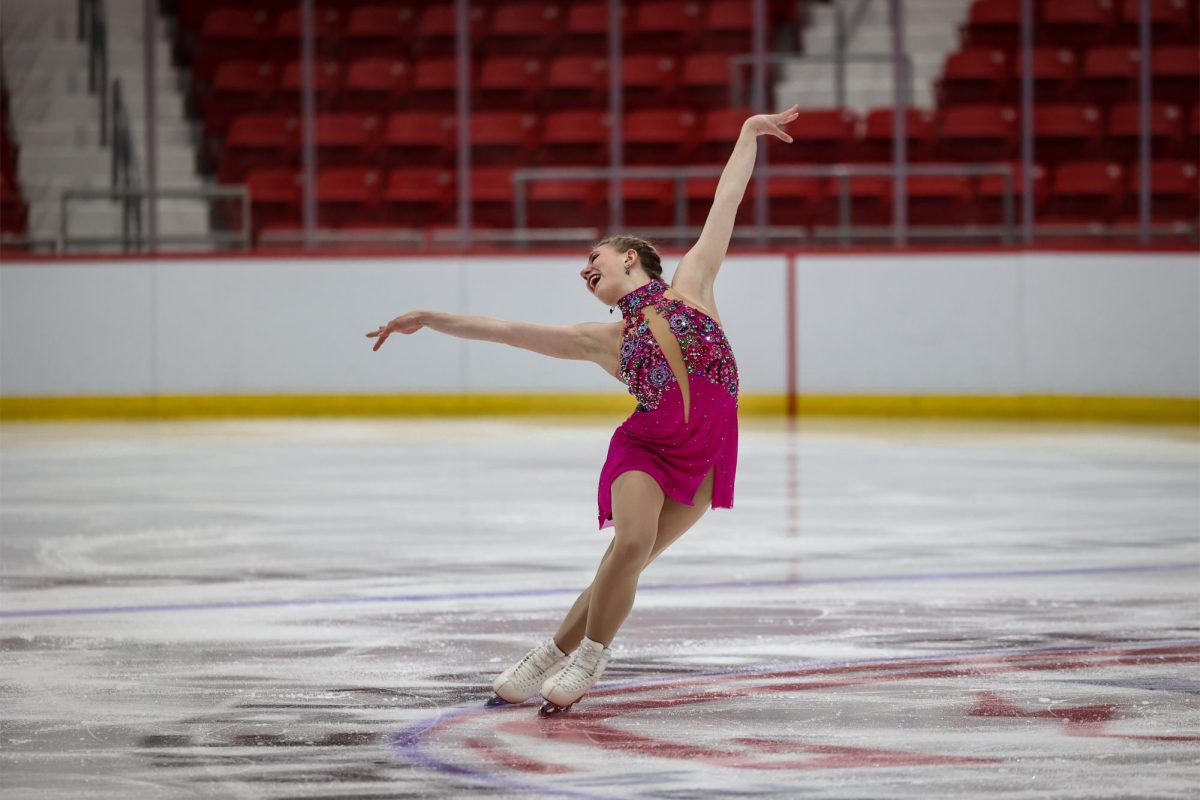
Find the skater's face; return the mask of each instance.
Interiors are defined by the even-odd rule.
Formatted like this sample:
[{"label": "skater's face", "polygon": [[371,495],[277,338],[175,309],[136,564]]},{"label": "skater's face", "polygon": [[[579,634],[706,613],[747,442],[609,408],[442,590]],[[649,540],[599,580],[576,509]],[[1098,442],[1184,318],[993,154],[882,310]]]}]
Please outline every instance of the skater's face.
[{"label": "skater's face", "polygon": [[590,252],[587,264],[580,274],[590,292],[606,305],[613,306],[617,300],[629,292],[630,275],[625,272],[626,264],[636,265],[637,252],[632,249],[622,254],[609,245],[599,245]]}]

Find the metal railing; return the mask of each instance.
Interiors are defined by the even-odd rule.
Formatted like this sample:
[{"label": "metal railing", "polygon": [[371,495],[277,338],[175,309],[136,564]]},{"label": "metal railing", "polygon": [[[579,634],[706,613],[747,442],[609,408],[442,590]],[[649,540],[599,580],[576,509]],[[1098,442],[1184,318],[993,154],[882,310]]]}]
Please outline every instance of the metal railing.
[{"label": "metal railing", "polygon": [[[121,79],[114,79],[112,87],[112,113],[113,129],[111,145],[111,183],[112,197],[120,200],[122,208],[121,219],[122,240],[128,250],[130,243],[142,239],[142,221],[141,204],[137,197],[140,192],[141,184],[138,166],[133,146],[133,136],[127,108],[124,102]],[[65,232],[66,220],[64,203],[64,214],[62,221]],[[131,234],[136,228],[136,240]]]},{"label": "metal railing", "polygon": [[[768,180],[773,177],[818,177],[833,178],[837,185],[837,238],[844,244],[849,244],[854,237],[856,227],[852,221],[850,178],[859,176],[896,178],[896,168],[890,164],[838,164],[834,165],[772,165],[755,173],[755,177]],[[909,164],[904,171],[905,175],[925,176],[942,175],[972,177],[999,175],[1002,181],[1002,222],[994,233],[1005,244],[1012,244],[1015,236],[1015,188],[1013,167],[1005,163],[989,164]],[[522,232],[528,228],[528,183],[539,180],[582,181],[609,179],[612,174],[611,168],[563,168],[520,168],[513,173],[515,230],[518,243],[523,243]],[[720,166],[675,168],[633,167],[620,169],[623,177],[672,180],[674,187],[674,227],[668,230],[681,239],[688,234],[686,184],[689,179],[719,177],[724,168]],[[978,235],[981,231],[977,229],[972,232]]]},{"label": "metal railing", "polygon": [[78,0],[78,40],[86,41],[88,49],[88,92],[99,96],[99,133],[101,146],[107,146],[109,130],[108,79],[108,48],[107,23],[103,0]]},{"label": "metal railing", "polygon": [[[120,235],[99,236],[91,235],[72,235],[70,228],[70,213],[72,206],[81,202],[112,201],[122,203],[122,217],[135,216],[140,221],[142,214],[142,206],[149,194],[144,188],[131,187],[107,189],[73,189],[62,192],[60,202],[61,222],[59,247],[62,252],[69,252],[73,247],[120,245],[124,252],[144,251],[149,243],[139,223],[136,227],[136,234],[124,226]],[[156,195],[158,199],[173,200],[236,201],[237,211],[227,214],[240,220],[240,229],[236,231],[210,231],[197,235],[159,235],[158,244],[185,246],[228,245],[249,251],[252,244],[251,208],[249,191],[245,185],[221,186],[157,190]]]}]

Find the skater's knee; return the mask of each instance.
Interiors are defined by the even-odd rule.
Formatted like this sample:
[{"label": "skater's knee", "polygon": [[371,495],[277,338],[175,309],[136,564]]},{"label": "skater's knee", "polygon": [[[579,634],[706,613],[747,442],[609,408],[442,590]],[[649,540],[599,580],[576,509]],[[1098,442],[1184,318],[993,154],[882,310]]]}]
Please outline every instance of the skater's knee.
[{"label": "skater's knee", "polygon": [[655,539],[654,532],[649,530],[640,533],[633,531],[617,535],[610,558],[614,565],[624,571],[640,571],[645,564],[652,550]]}]

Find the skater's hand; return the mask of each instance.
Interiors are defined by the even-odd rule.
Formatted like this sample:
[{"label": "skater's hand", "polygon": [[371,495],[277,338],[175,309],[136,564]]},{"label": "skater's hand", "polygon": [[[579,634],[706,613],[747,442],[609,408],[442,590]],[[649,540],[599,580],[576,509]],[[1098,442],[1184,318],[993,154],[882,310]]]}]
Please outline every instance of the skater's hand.
[{"label": "skater's hand", "polygon": [[744,123],[744,127],[756,135],[767,134],[773,135],[787,143],[791,143],[793,139],[782,127],[798,118],[799,106],[794,104],[789,108],[779,114],[763,114],[752,116]]},{"label": "skater's hand", "polygon": [[411,334],[424,327],[425,322],[421,321],[420,316],[423,312],[413,311],[393,319],[385,325],[380,326],[378,330],[365,334],[368,338],[379,337],[372,350],[377,351],[391,333],[396,332],[404,334]]}]

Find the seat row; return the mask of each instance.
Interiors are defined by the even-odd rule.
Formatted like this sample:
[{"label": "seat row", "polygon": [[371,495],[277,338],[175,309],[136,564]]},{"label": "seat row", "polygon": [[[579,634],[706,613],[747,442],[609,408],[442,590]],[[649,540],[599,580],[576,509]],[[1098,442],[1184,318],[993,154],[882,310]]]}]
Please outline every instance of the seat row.
[{"label": "seat row", "polygon": [[[1036,47],[1031,54],[1031,71],[1036,101],[1085,99],[1102,104],[1138,99],[1141,65],[1140,51],[1125,45],[1109,46],[1092,47],[1079,58],[1073,50],[1054,47]],[[946,57],[938,90],[939,105],[993,101],[1016,101],[1020,95],[1024,66],[1023,54],[992,47],[973,47],[951,53]],[[1200,101],[1200,45],[1157,45],[1152,52],[1150,67],[1153,99],[1190,104]]]},{"label": "seat row", "polygon": [[[453,170],[422,167],[390,171],[348,168],[323,169],[318,176],[316,190],[320,226],[338,227],[385,224],[407,227],[453,224],[456,212],[457,181]],[[1083,161],[1060,164],[1049,174],[1040,166],[1034,173],[1033,198],[1040,221],[1109,223],[1136,217],[1140,172],[1112,162]],[[839,199],[841,184],[837,178],[772,178],[767,182],[771,225],[835,225],[845,212],[852,224],[887,224],[892,215],[893,183],[890,178],[857,176],[845,179],[846,206]],[[907,183],[909,222],[919,225],[999,223],[1005,219],[1005,185],[1002,177],[910,176]],[[529,183],[527,194],[527,223],[532,227],[604,227],[607,223],[607,184],[597,180],[573,181],[540,180]],[[267,227],[294,225],[300,220],[301,189],[298,172],[290,169],[255,170],[248,177],[256,233]],[[1152,163],[1154,221],[1195,222],[1197,213],[1197,166],[1190,162],[1164,161]],[[474,225],[512,228],[516,214],[510,169],[476,168],[471,175],[471,202]],[[677,225],[674,180],[626,179],[622,182],[625,219],[640,228]],[[684,223],[702,225],[710,207],[717,178],[694,178],[684,181]],[[1020,176],[1014,182],[1013,220],[1020,219]],[[739,222],[750,223],[754,213],[754,202],[739,207]],[[747,197],[758,191],[752,181]]]},{"label": "seat row", "polygon": [[[457,62],[454,58],[437,58],[411,63],[400,60],[371,58],[348,62],[322,61],[315,64],[314,89],[319,110],[385,111],[406,109],[445,110],[455,109],[458,77]],[[546,111],[579,108],[607,108],[609,79],[608,60],[589,56],[563,56],[547,61],[517,57],[496,57],[477,63],[470,78],[472,108]],[[682,105],[703,110],[730,105],[730,61],[727,55],[707,53],[678,58],[631,53],[621,60],[621,80],[627,109]],[[209,133],[221,133],[232,116],[243,110],[298,109],[303,85],[301,63],[295,60],[282,66],[268,61],[239,60],[222,63],[209,84],[198,82],[193,85],[193,104]]]},{"label": "seat row", "polygon": [[[454,54],[458,29],[455,4],[443,2],[420,8],[407,3],[361,5],[349,11],[331,6],[318,9],[314,19],[314,39],[318,54],[325,56],[423,57]],[[609,12],[607,2],[563,3],[539,1],[470,6],[468,20],[474,55],[543,55],[548,52],[603,54],[608,48]],[[752,17],[750,3],[743,0],[715,0],[711,2],[659,0],[640,4],[631,9],[623,2],[624,44],[630,51],[654,51],[679,55],[694,51],[746,52],[751,49]],[[208,10],[196,31],[185,31],[181,45],[197,74],[208,78],[223,59],[260,57],[267,50],[280,59],[294,58],[298,52],[301,29],[300,13],[294,5],[276,15],[263,8],[219,7]]]},{"label": "seat row", "polygon": [[[423,112],[399,112],[386,117],[354,113],[321,114],[315,121],[316,158],[321,166],[401,167],[414,164],[449,165],[455,162],[460,129],[454,115]],[[538,166],[603,166],[609,162],[610,121],[604,112],[568,111],[541,116],[516,112],[478,112],[469,120],[472,163],[479,165]],[[699,116],[687,110],[635,111],[623,116],[623,155],[627,165],[658,166],[725,163],[749,113],[748,109],[726,109]],[[937,114],[910,108],[905,118],[909,160],[920,163],[933,160],[1002,161],[1018,157],[1019,133],[1015,111],[1004,106],[958,106]],[[1131,103],[1114,107],[1106,116],[1096,107],[1081,105],[1048,105],[1035,108],[1034,143],[1038,160],[1051,163],[1088,157],[1130,161],[1138,156],[1141,107]],[[884,162],[892,158],[894,118],[891,109],[876,109],[861,118],[851,112],[838,110],[805,110],[790,128],[794,141],[788,144],[767,139],[771,163]],[[249,113],[234,119],[228,137],[212,151],[219,179],[233,183],[257,167],[297,165],[300,159],[300,128],[298,116],[278,113]],[[1151,108],[1151,146],[1155,158],[1192,158],[1200,148],[1200,106],[1186,120],[1177,106],[1157,104]]]},{"label": "seat row", "polygon": [[[1039,0],[1035,3],[1034,38],[1035,43],[1079,48],[1112,43],[1135,44],[1138,40],[1142,0]],[[1020,40],[1022,0],[974,0],[962,30],[964,41],[971,45],[1016,47]],[[1150,12],[1153,40],[1157,44],[1195,42],[1200,5],[1196,0],[1150,0]]]}]

